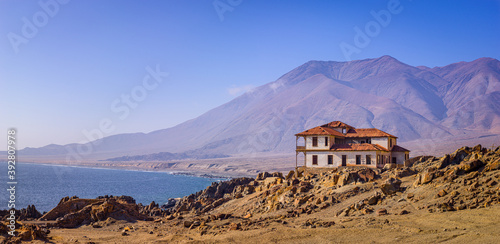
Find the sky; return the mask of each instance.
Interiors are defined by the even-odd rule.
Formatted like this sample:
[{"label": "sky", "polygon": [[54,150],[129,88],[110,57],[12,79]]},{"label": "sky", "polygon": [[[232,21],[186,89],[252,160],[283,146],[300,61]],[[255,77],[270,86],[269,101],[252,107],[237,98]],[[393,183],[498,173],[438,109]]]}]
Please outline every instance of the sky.
[{"label": "sky", "polygon": [[[287,72],[310,60],[348,61],[389,55],[409,65],[442,66],[461,61],[471,61],[481,57],[500,59],[500,1],[485,0],[477,1],[431,1],[415,0],[353,1],[199,0],[132,1],[128,0],[50,0],[28,1],[0,0],[0,132],[7,136],[7,129],[16,128],[17,148],[85,142],[99,137],[122,133],[148,132],[171,127],[196,117],[258,86],[274,81]],[[7,139],[0,141],[0,150],[6,150]]]}]

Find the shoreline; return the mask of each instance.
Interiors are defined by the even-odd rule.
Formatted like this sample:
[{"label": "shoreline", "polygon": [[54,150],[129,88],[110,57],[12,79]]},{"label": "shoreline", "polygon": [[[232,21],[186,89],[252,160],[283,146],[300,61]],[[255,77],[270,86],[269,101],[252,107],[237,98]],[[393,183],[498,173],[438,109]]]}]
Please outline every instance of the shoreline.
[{"label": "shoreline", "polygon": [[[143,172],[160,173],[164,173],[172,175],[176,175],[189,176],[203,178],[224,180],[228,180],[240,177],[241,176],[237,176],[227,175],[225,176],[217,174],[212,174],[200,171],[188,171],[190,170],[184,171],[175,170],[155,169],[147,169],[143,167],[136,167],[132,166],[126,167],[115,167],[103,165],[95,164],[91,165],[85,164],[73,164],[53,163],[49,163],[45,162],[41,163],[35,162],[29,161],[31,162],[22,162],[21,160],[20,164],[42,165],[45,166],[68,167],[73,168],[96,169],[113,170]],[[2,161],[0,163],[7,163]]]},{"label": "shoreline", "polygon": [[171,174],[189,175],[192,176],[210,178],[220,178],[229,179],[241,177],[254,177],[258,174],[264,172],[278,172],[287,173],[295,168],[295,157],[288,155],[263,155],[258,157],[235,156],[230,158],[214,159],[186,160],[160,161],[131,161],[115,162],[92,160],[69,162],[62,159],[56,159],[28,157],[24,157],[19,162],[26,163],[49,165],[55,165],[69,167],[98,168],[103,169],[126,170],[150,172],[163,172]]},{"label": "shoreline", "polygon": [[[90,170],[109,170],[117,172],[115,173],[124,172],[149,173],[157,173],[166,175],[170,175],[174,177],[178,176],[180,177],[187,178],[192,181],[200,179],[205,179],[211,182],[220,182],[233,179],[229,177],[220,177],[220,176],[203,173],[198,174],[191,172],[173,171],[155,170],[151,170],[139,168],[129,168],[115,167],[115,168],[96,165],[91,166],[86,164],[81,165],[79,164],[66,165],[68,164],[49,163],[45,162],[41,163],[22,161],[24,162],[18,162],[18,165],[25,165],[25,167],[32,166],[42,166],[49,169],[52,167],[64,168],[76,170],[81,170],[85,169]],[[47,204],[34,201],[25,201],[20,204],[15,204],[19,207],[15,209],[17,210],[25,209],[31,205],[35,206],[40,212],[47,212],[56,207],[59,201],[66,196],[69,197],[74,196],[83,197],[79,194],[71,193],[69,194],[56,197],[57,200],[47,208]],[[156,198],[152,198],[151,200],[143,201],[145,200],[140,201],[138,195],[130,194],[122,194],[133,198],[144,205],[148,205],[153,201],[162,204],[166,203],[166,199]],[[84,199],[93,199],[101,196],[110,195],[121,196],[118,194],[108,192],[104,192],[93,196],[83,196]],[[172,198],[184,197],[205,189],[205,188],[197,190],[188,191]],[[156,178],[156,175],[151,175],[150,178]],[[0,164],[4,163],[8,163],[4,161],[0,161]],[[199,179],[189,179],[191,177]],[[1,210],[8,210],[6,209],[0,209]]]}]

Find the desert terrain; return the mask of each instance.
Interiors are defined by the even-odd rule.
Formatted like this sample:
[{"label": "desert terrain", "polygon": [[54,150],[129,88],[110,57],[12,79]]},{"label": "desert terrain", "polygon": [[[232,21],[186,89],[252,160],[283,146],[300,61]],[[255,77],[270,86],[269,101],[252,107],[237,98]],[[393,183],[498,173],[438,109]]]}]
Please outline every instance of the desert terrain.
[{"label": "desert terrain", "polygon": [[214,183],[203,191],[178,199],[174,199],[166,205],[160,206],[154,202],[147,206],[135,204],[134,198],[106,196],[95,199],[63,198],[57,207],[42,216],[33,209],[25,210],[18,225],[18,236],[13,238],[6,234],[6,223],[1,225],[3,242],[66,243],[292,243],[344,243],[349,242],[372,243],[467,243],[497,243],[500,236],[498,230],[500,215],[500,147],[493,150],[479,146],[463,147],[440,158],[430,156],[413,158],[412,166],[400,168],[373,169],[369,168],[311,169],[300,168],[287,174],[277,173],[259,173],[256,178],[240,178]]}]

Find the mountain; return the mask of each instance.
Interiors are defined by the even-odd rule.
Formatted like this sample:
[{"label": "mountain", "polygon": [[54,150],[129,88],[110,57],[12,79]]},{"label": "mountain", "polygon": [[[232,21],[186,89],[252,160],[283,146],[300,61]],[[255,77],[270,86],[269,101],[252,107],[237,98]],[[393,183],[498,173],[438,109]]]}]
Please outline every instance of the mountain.
[{"label": "mountain", "polygon": [[[103,159],[115,157],[152,154],[161,152],[178,153],[194,150],[201,154],[243,156],[269,154],[293,154],[295,147],[295,133],[335,120],[340,120],[355,127],[366,128],[375,127],[400,137],[398,142],[406,146],[415,153],[423,151],[428,154],[435,154],[464,143],[474,144],[500,141],[500,61],[490,58],[482,58],[469,62],[460,62],[441,67],[430,68],[422,66],[415,67],[405,64],[390,56],[383,56],[379,58],[345,62],[323,61],[310,61],[290,71],[275,81],[256,88],[196,118],[170,128],[147,133],[121,134],[107,137],[87,144],[51,145],[40,148],[26,148],[18,153],[25,155],[53,158]],[[67,156],[77,153],[78,157]]]}]

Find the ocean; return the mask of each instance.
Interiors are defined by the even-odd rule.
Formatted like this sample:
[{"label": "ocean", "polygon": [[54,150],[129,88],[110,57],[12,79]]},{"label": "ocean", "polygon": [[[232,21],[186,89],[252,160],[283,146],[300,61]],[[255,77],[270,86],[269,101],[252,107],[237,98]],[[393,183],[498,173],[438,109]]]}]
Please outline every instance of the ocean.
[{"label": "ocean", "polygon": [[[160,205],[166,203],[169,198],[182,197],[204,189],[213,182],[223,180],[182,175],[175,175],[165,172],[158,172],[123,170],[77,167],[41,164],[17,163],[16,172],[16,191],[15,195],[16,209],[20,209],[34,204],[38,211],[42,213],[56,207],[62,197],[75,195],[81,198],[95,198],[99,196],[110,195],[118,196],[123,195],[132,196],[137,202],[146,205],[154,201]],[[0,162],[0,183],[3,189],[9,189],[7,175],[7,162]],[[3,190],[0,194],[0,209],[8,209],[10,194],[7,190]]]}]

